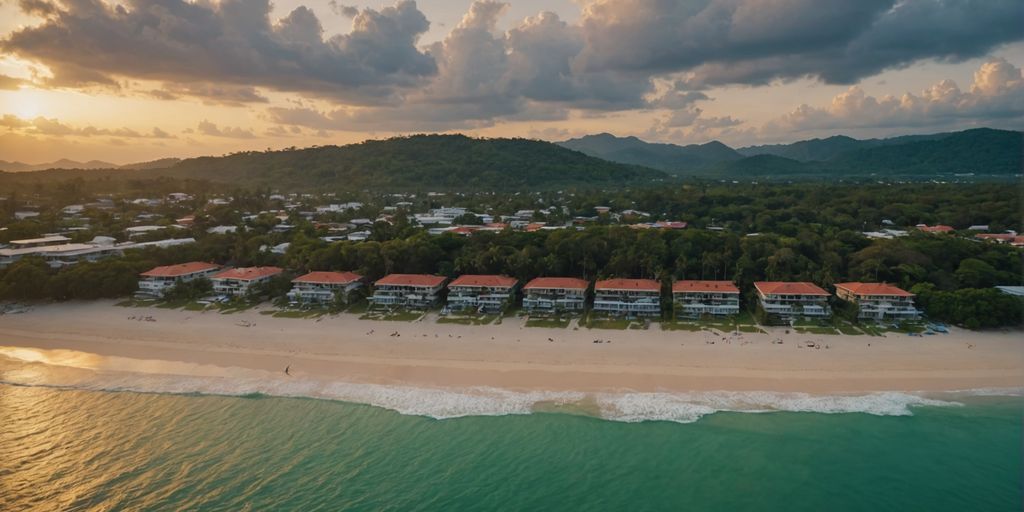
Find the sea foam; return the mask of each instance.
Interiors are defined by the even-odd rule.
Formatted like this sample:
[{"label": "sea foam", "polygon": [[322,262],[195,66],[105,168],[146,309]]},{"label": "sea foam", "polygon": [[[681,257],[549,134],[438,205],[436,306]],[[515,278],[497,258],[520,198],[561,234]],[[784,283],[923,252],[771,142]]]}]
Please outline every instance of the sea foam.
[{"label": "sea foam", "polygon": [[[40,351],[0,350],[0,383],[104,391],[241,396],[305,397],[365,404],[395,411],[402,414],[444,419],[472,416],[528,415],[539,410],[548,411],[585,412],[608,420],[625,422],[662,421],[689,423],[711,414],[724,411],[754,413],[780,412],[861,413],[884,416],[911,416],[913,406],[959,406],[958,396],[1020,395],[1020,390],[968,390],[940,395],[900,392],[824,395],[755,391],[659,392],[609,392],[593,393],[571,392],[518,391],[488,387],[455,389],[344,382],[310,378],[242,368],[108,357],[91,356],[88,367],[83,367],[80,357],[57,357]],[[138,371],[117,371],[109,368],[131,368]]]}]

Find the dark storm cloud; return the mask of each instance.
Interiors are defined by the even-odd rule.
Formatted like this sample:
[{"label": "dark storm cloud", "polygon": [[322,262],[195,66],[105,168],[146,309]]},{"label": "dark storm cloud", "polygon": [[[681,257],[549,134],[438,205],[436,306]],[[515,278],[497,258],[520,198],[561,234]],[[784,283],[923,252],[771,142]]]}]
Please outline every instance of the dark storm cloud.
[{"label": "dark storm cloud", "polygon": [[221,82],[334,97],[349,102],[379,102],[393,94],[396,88],[417,85],[437,70],[433,59],[415,47],[419,37],[430,25],[413,1],[402,1],[379,10],[366,9],[355,16],[351,33],[325,39],[319,20],[308,8],[299,7],[277,23],[270,22],[270,0],[225,0],[219,3],[176,0],[128,0],[124,5],[110,6],[98,0],[67,0],[60,2],[32,1],[22,3],[28,12],[43,16],[42,24],[21,28],[8,35],[0,44],[1,50],[47,65],[53,74],[52,84],[70,86],[114,83],[115,76],[176,82]]}]

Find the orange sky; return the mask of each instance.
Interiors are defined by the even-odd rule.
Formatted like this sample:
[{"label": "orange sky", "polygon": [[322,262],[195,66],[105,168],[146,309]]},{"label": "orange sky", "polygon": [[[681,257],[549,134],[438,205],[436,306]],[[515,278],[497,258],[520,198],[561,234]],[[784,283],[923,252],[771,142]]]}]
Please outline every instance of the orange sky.
[{"label": "orange sky", "polygon": [[1019,14],[1019,6],[995,0],[965,12],[955,0],[864,1],[854,6],[838,0],[700,0],[671,2],[648,0],[511,1],[404,1],[350,6],[320,0],[187,2],[183,0],[103,2],[38,0],[0,3],[0,160],[36,163],[63,158],[121,163],[257,149],[344,143],[411,132],[460,132],[486,136],[515,136],[560,140],[589,133],[606,132],[682,144],[718,139],[735,146],[790,141],[839,133],[862,137],[934,132],[981,126],[1021,129],[1024,118],[1024,49],[1019,28],[1000,25],[1007,12]]}]

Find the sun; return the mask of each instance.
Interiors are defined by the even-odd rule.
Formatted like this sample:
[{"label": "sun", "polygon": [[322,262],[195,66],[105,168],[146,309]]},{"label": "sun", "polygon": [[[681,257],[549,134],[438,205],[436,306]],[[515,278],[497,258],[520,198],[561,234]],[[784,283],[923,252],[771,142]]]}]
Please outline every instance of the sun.
[{"label": "sun", "polygon": [[17,116],[23,119],[33,119],[45,114],[46,104],[45,94],[41,91],[23,86],[21,88],[10,91],[3,91],[0,95],[0,115],[8,114]]}]

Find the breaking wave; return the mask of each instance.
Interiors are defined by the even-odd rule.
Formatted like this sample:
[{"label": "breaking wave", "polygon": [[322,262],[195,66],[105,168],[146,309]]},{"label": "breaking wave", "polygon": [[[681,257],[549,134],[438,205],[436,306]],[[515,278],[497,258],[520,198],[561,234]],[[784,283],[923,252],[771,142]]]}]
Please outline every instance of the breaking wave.
[{"label": "breaking wave", "polygon": [[[628,422],[659,421],[690,423],[708,415],[723,411],[757,413],[777,412],[860,413],[883,416],[912,415],[912,408],[923,406],[959,406],[958,397],[1007,395],[1020,396],[1022,390],[983,389],[930,395],[900,392],[881,392],[852,395],[815,395],[803,393],[759,392],[608,392],[594,393],[570,392],[517,391],[488,387],[457,389],[354,383],[293,377],[267,371],[176,362],[107,357],[70,351],[51,351],[0,347],[0,384],[50,387],[102,391],[125,391],[151,393],[217,395],[247,397],[303,397],[366,404],[395,411],[402,414],[444,419],[472,416],[523,415],[541,411],[582,413],[614,421]],[[119,371],[115,368],[133,368],[131,372]]]}]

